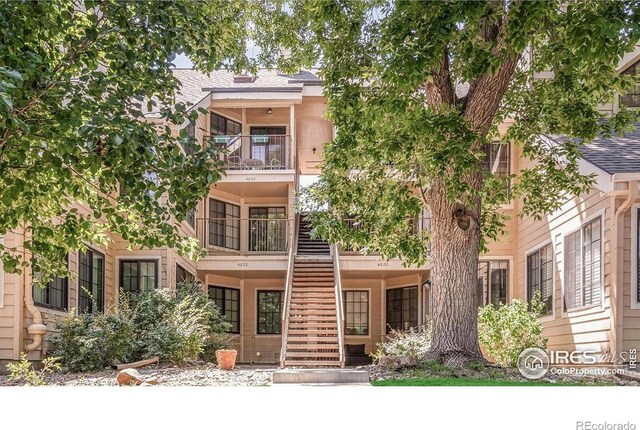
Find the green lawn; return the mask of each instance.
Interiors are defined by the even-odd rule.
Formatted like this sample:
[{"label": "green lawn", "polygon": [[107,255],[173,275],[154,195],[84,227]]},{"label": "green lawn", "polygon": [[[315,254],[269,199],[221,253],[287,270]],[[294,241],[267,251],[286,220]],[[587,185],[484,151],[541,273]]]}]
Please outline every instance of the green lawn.
[{"label": "green lawn", "polygon": [[435,377],[433,378],[425,378],[403,379],[376,381],[370,383],[375,386],[577,386],[583,384],[569,383],[551,383],[547,381],[518,381],[494,379],[456,378]]}]

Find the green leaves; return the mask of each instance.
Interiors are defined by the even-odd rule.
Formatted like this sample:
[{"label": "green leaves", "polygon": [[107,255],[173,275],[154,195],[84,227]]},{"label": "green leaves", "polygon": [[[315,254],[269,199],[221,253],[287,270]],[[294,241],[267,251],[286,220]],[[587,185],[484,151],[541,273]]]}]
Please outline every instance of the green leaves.
[{"label": "green leaves", "polygon": [[[174,105],[178,83],[171,73],[171,60],[177,52],[185,52],[202,71],[224,66],[249,68],[243,43],[248,33],[248,9],[240,2],[123,2],[112,0],[85,3],[86,13],[64,0],[45,2],[0,2],[0,221],[0,234],[22,227],[28,228],[24,250],[38,256],[44,279],[64,272],[59,257],[89,242],[109,247],[110,233],[120,235],[136,247],[170,246],[195,259],[203,253],[195,239],[180,237],[173,220],[183,218],[183,214],[208,193],[210,184],[220,178],[222,167],[210,149],[201,149],[182,136],[173,136],[168,127],[158,136],[153,124],[148,123],[141,108],[147,101],[159,115],[153,121],[181,124],[189,114],[184,105]],[[17,271],[21,267],[22,249],[2,248],[0,254],[7,271]],[[179,148],[187,142],[196,151],[186,156]],[[146,172],[154,172],[158,181],[148,181]]]}]

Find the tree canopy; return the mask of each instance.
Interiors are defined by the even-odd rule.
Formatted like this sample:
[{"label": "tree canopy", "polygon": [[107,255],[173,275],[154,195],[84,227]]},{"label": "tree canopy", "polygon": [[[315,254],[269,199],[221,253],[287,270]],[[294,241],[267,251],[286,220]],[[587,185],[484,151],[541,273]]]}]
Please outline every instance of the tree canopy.
[{"label": "tree canopy", "polygon": [[[439,193],[457,204],[481,225],[483,239],[494,239],[501,233],[504,218],[498,208],[512,198],[523,199],[523,214],[539,217],[558,208],[566,199],[566,194],[581,194],[593,182],[578,173],[579,142],[630,129],[636,115],[623,108],[614,117],[607,117],[597,109],[631,86],[634,79],[617,74],[617,65],[624,54],[633,51],[640,36],[638,3],[630,1],[452,1],[430,2],[404,1],[292,1],[273,12],[283,27],[281,39],[292,54],[283,63],[310,64],[319,59],[330,116],[338,131],[335,140],[325,147],[322,180],[311,192],[319,204],[329,204],[330,210],[314,213],[320,233],[350,246],[367,246],[387,257],[400,257],[409,263],[424,263],[427,238],[408,234],[407,219],[417,218]],[[536,164],[508,177],[498,177],[486,171],[484,147],[488,142],[512,143]],[[356,218],[362,227],[356,231],[340,221],[344,218]],[[499,124],[509,124],[507,132],[498,133]],[[472,206],[484,208],[473,215]],[[508,194],[505,180],[512,183]]]},{"label": "tree canopy", "polygon": [[[144,120],[152,110],[161,119],[180,125],[197,114],[174,102],[179,84],[170,71],[175,54],[185,52],[200,70],[207,71],[224,67],[242,69],[252,66],[246,52],[248,13],[242,2],[214,1],[201,2],[183,1],[142,2],[53,0],[40,2],[2,1],[0,7],[0,233],[25,228],[24,250],[0,246],[0,255],[6,271],[19,271],[21,265],[29,265],[29,259],[23,259],[22,251],[36,255],[40,271],[45,277],[52,273],[63,274],[64,255],[91,243],[105,244],[110,233],[118,233],[134,247],[170,246],[195,258],[202,251],[194,238],[180,238],[172,219],[182,220],[189,209],[208,192],[209,185],[221,177],[222,166],[210,148],[200,150],[184,131],[175,137],[167,127],[157,133],[155,125]],[[181,146],[190,147],[193,151],[182,152]]]}]

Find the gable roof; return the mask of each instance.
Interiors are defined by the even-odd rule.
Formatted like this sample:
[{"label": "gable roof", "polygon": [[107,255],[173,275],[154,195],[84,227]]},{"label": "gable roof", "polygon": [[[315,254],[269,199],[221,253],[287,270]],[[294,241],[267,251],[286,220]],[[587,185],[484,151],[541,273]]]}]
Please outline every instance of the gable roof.
[{"label": "gable roof", "polygon": [[580,147],[580,153],[585,160],[609,174],[630,173],[640,173],[640,123],[636,123],[633,131],[621,136],[615,134],[607,138],[597,138],[590,142]]}]

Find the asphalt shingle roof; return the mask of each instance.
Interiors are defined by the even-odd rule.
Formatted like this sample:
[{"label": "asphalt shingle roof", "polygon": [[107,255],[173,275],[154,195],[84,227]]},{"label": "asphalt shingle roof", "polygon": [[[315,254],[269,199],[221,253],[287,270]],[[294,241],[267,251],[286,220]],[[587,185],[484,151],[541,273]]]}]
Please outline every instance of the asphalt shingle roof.
[{"label": "asphalt shingle roof", "polygon": [[623,173],[640,173],[640,123],[636,123],[633,131],[621,136],[615,134],[608,138],[597,138],[585,145],[581,146],[580,151],[584,159],[610,174]]},{"label": "asphalt shingle roof", "polygon": [[173,74],[181,83],[181,88],[176,97],[176,102],[182,102],[190,106],[196,104],[211,91],[215,91],[216,89],[225,90],[235,89],[244,90],[254,89],[258,91],[265,88],[276,88],[283,89],[300,90],[303,84],[320,84],[321,82],[317,76],[311,72],[307,71],[302,71],[294,75],[285,75],[273,70],[260,69],[254,82],[234,82],[234,73],[222,70],[214,71],[208,75],[199,71],[192,69],[174,69]]}]

